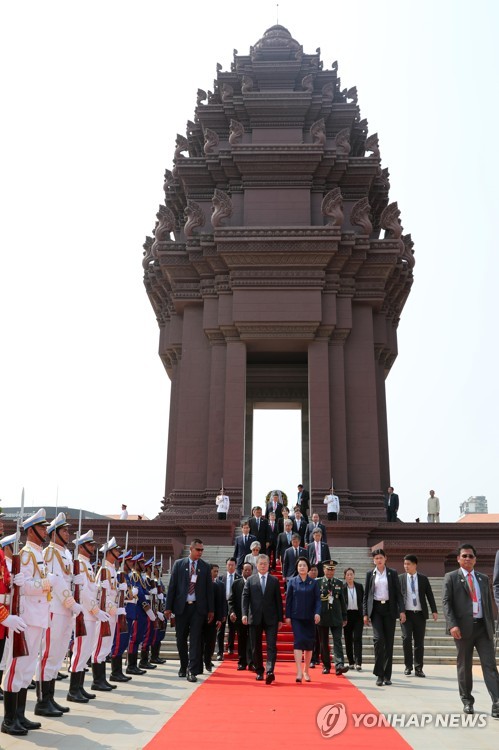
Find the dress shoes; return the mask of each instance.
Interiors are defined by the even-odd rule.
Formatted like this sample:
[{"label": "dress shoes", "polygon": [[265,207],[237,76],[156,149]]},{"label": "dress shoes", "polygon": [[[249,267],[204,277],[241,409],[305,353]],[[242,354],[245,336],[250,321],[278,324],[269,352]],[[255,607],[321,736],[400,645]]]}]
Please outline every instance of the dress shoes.
[{"label": "dress shoes", "polygon": [[246,666],[240,665],[238,665],[237,670],[238,671],[244,671],[246,670]]},{"label": "dress shoes", "polygon": [[349,666],[347,665],[339,665],[335,667],[336,673],[336,675],[340,675],[345,673],[349,671]]},{"label": "dress shoes", "polygon": [[468,701],[463,703],[463,712],[467,714],[474,714],[474,704]]},{"label": "dress shoes", "polygon": [[495,701],[492,705],[491,714],[492,718],[499,718],[499,700]]},{"label": "dress shoes", "polygon": [[316,667],[316,663],[315,661],[311,661],[309,666],[310,668],[314,668]]},{"label": "dress shoes", "polygon": [[349,663],[349,668],[353,670],[355,665],[353,663]]},{"label": "dress shoes", "polygon": [[191,672],[188,671],[186,677],[187,681],[194,683],[198,681],[197,678],[197,676]]},{"label": "dress shoes", "polygon": [[422,669],[416,669],[415,671],[415,675],[416,677],[425,678],[425,675]]},{"label": "dress shoes", "polygon": [[392,681],[390,680],[384,680],[384,685],[389,686],[393,685],[392,684]]},{"label": "dress shoes", "polygon": [[408,668],[407,667],[404,671],[404,675],[408,676],[412,674],[412,669]]},{"label": "dress shoes", "polygon": [[273,672],[267,672],[265,681],[267,685],[273,684],[271,683],[275,681],[275,676]]},{"label": "dress shoes", "polygon": [[297,677],[295,680],[296,683],[300,683],[302,682],[302,678],[301,677]]},{"label": "dress shoes", "polygon": [[224,658],[222,654],[218,654],[217,657],[217,661],[223,661]]},{"label": "dress shoes", "polygon": [[206,665],[205,663],[205,667],[208,672],[212,672],[213,666],[215,666],[211,663],[207,663]]},{"label": "dress shoes", "polygon": [[361,672],[362,670],[362,666],[359,664],[358,663],[355,667],[356,671]]},{"label": "dress shoes", "polygon": [[376,685],[379,686],[383,686],[383,680],[380,678],[379,677],[376,681]]},{"label": "dress shoes", "polygon": [[263,674],[257,674],[256,677],[256,681],[263,681],[264,677],[263,678]]},{"label": "dress shoes", "polygon": [[324,667],[322,670],[322,674],[330,674],[330,668]]},{"label": "dress shoes", "polygon": [[185,670],[181,668],[178,672],[178,677],[185,678],[187,674],[186,670]]},{"label": "dress shoes", "polygon": [[229,649],[228,649],[227,653],[230,655],[234,654],[234,650],[231,648]]}]

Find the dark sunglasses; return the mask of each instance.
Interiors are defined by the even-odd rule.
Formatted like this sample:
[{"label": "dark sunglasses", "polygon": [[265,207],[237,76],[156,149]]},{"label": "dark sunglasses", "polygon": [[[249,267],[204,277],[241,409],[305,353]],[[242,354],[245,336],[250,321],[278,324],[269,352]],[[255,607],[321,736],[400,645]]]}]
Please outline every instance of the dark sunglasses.
[{"label": "dark sunglasses", "polygon": [[475,557],[475,555],[471,554],[461,554],[462,559],[463,558],[467,558],[474,559]]}]

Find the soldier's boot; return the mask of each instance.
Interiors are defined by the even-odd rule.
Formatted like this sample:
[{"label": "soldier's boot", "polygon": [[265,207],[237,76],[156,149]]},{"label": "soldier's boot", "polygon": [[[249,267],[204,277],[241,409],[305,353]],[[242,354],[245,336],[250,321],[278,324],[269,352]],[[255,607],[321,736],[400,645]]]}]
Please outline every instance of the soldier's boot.
[{"label": "soldier's boot", "polygon": [[67,700],[71,702],[84,703],[89,702],[89,699],[84,696],[81,692],[80,687],[80,672],[71,672],[69,690],[67,696]]},{"label": "soldier's boot", "polygon": [[51,683],[47,681],[36,682],[37,700],[34,711],[35,715],[51,718],[59,717],[63,715],[63,712],[56,709],[51,702]]},{"label": "soldier's boot", "polygon": [[146,674],[148,670],[142,669],[137,668],[137,661],[138,655],[136,654],[128,653],[127,662],[126,674],[136,675],[138,676]]},{"label": "soldier's boot", "polygon": [[70,707],[62,706],[56,702],[55,697],[55,691],[56,677],[50,681],[50,701],[52,705],[55,709],[64,713],[68,713],[70,711]]},{"label": "soldier's boot", "polygon": [[89,700],[97,698],[96,697],[96,695],[92,693],[87,692],[84,688],[85,672],[85,670],[81,670],[83,671],[76,673],[79,675],[80,679],[80,692],[83,696]]},{"label": "soldier's boot", "polygon": [[105,661],[100,663],[92,663],[93,681],[91,687],[92,690],[101,691],[109,691],[116,687],[107,682],[105,673],[106,665]]},{"label": "soldier's boot", "polygon": [[28,730],[20,724],[17,715],[18,695],[20,694],[8,691],[4,691],[4,718],[1,727],[1,732],[12,735],[21,736],[28,734]]},{"label": "soldier's boot", "polygon": [[156,669],[158,667],[149,661],[149,647],[141,649],[141,658],[139,663],[139,667],[148,670]]},{"label": "soldier's boot", "polygon": [[119,682],[127,682],[133,678],[124,675],[122,669],[122,656],[118,657],[112,657],[112,670],[109,679],[110,681]]},{"label": "soldier's boot", "polygon": [[22,727],[28,730],[33,730],[41,728],[41,722],[34,722],[25,717],[26,704],[27,696],[27,688],[23,688],[18,692],[17,707],[17,716],[18,720]]},{"label": "soldier's boot", "polygon": [[150,664],[162,664],[166,663],[166,659],[160,657],[161,640],[159,641],[151,647],[151,655]]}]

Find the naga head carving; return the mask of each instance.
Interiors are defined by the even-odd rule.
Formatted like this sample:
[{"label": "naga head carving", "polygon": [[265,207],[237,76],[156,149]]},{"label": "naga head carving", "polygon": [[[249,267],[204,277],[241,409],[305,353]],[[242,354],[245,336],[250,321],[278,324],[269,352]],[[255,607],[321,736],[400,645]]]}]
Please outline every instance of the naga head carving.
[{"label": "naga head carving", "polygon": [[214,229],[223,226],[222,221],[225,218],[229,218],[232,214],[232,202],[228,194],[219,189],[215,189],[212,200],[213,210],[212,208],[211,223]]}]

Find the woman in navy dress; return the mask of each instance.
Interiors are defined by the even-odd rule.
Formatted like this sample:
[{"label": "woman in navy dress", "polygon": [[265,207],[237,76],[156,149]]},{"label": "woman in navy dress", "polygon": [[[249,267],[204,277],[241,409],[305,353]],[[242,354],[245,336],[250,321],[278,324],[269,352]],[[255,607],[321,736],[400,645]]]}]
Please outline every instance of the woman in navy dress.
[{"label": "woman in navy dress", "polygon": [[[286,623],[292,625],[294,640],[294,655],[297,671],[296,681],[301,683],[303,675],[304,680],[310,683],[309,667],[315,642],[315,627],[320,621],[321,604],[319,588],[317,581],[309,577],[310,564],[307,558],[299,557],[296,568],[298,575],[288,580],[286,596]],[[302,676],[302,651],[304,655],[304,663]]]}]

